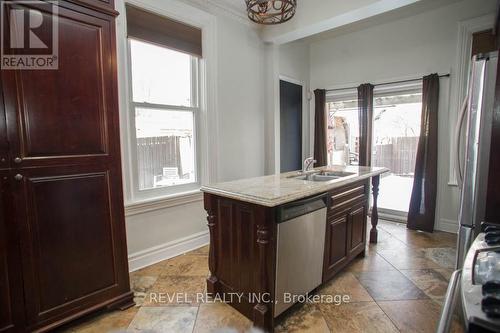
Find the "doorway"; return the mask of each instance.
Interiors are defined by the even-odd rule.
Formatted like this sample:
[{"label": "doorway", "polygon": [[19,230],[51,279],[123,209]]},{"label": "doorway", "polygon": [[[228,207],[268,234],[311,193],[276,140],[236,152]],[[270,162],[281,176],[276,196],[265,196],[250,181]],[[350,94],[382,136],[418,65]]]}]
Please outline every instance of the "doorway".
[{"label": "doorway", "polygon": [[422,93],[421,86],[410,90],[400,91],[383,91],[374,93],[374,105],[372,159],[372,166],[389,168],[390,172],[382,174],[380,184],[380,193],[378,199],[378,206],[380,212],[396,216],[407,216],[412,191],[417,149],[420,135],[422,100]]},{"label": "doorway", "polygon": [[357,91],[348,90],[344,90],[327,95],[327,101],[326,105],[327,115],[327,151],[328,165],[339,165],[346,166],[351,165],[355,166],[359,165],[359,147],[360,141]]},{"label": "doorway", "polygon": [[300,170],[302,165],[302,111],[303,101],[302,97],[303,86],[282,80],[280,80],[280,172],[286,172]]}]

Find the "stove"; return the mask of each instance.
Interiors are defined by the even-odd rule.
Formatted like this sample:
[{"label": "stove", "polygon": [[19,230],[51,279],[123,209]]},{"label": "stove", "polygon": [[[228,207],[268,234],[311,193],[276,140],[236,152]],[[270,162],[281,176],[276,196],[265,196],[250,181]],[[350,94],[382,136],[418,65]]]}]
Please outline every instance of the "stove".
[{"label": "stove", "polygon": [[467,254],[462,271],[460,285],[461,303],[466,327],[469,332],[500,332],[500,226],[484,223],[481,226],[481,232],[477,237],[473,243]]},{"label": "stove", "polygon": [[463,264],[463,268],[453,272],[444,301],[438,327],[436,333],[447,333],[451,331],[451,324],[455,313],[461,314],[464,328],[468,333],[479,333],[500,332],[500,225],[482,223],[480,232],[472,244],[468,251]]}]

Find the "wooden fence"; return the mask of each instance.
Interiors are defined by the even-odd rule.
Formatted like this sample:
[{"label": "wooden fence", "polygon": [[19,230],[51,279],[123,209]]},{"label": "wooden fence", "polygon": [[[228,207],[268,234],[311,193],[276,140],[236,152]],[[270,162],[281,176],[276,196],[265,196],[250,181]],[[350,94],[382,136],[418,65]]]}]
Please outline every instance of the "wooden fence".
[{"label": "wooden fence", "polygon": [[374,146],[375,152],[373,158],[372,165],[379,167],[385,167],[391,170],[391,173],[398,175],[406,175],[414,173],[415,161],[419,137],[393,137],[390,144],[376,145]]},{"label": "wooden fence", "polygon": [[182,175],[180,152],[180,137],[176,136],[164,136],[160,137],[155,137],[137,138],[137,149],[139,181],[139,188],[142,189],[153,188],[154,184],[154,177],[162,175],[164,167],[177,167],[180,175]]}]

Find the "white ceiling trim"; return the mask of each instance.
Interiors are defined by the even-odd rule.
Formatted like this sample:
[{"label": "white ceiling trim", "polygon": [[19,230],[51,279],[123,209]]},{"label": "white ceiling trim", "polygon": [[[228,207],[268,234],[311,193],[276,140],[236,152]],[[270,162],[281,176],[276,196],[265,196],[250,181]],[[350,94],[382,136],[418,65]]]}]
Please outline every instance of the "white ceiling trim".
[{"label": "white ceiling trim", "polygon": [[221,14],[234,19],[249,26],[254,26],[254,24],[250,21],[246,15],[246,8],[244,0],[238,1],[240,0],[184,0],[196,5],[200,8],[202,8],[212,14]]},{"label": "white ceiling trim", "polygon": [[241,6],[238,6],[236,1],[235,0],[231,1],[225,0],[207,0],[209,4],[210,5],[215,6],[241,19],[244,19],[248,24],[248,18],[246,14],[246,6],[244,6],[244,0],[241,0]]},{"label": "white ceiling trim", "polygon": [[291,31],[285,32],[280,34],[275,32],[263,29],[262,33],[262,37],[265,42],[269,42],[277,44],[283,44],[304,38],[349,24],[366,19],[373,16],[397,9],[421,1],[419,0],[381,0],[374,3],[322,21],[304,26]]}]

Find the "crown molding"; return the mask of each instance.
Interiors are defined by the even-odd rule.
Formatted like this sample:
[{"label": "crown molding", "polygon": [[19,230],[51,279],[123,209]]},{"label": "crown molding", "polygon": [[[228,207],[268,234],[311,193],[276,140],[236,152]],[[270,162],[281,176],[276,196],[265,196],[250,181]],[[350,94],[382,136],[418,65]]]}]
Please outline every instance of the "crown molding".
[{"label": "crown molding", "polygon": [[258,25],[250,21],[247,16],[245,11],[244,0],[241,0],[242,4],[240,8],[235,2],[240,0],[181,0],[190,3],[214,15],[221,14],[227,17],[234,19],[240,23],[244,24],[250,27],[256,28],[260,27]]},{"label": "crown molding", "polygon": [[[230,1],[228,0],[205,0],[207,1],[209,5],[216,6],[216,7],[225,11],[232,15],[245,20],[245,22],[248,22],[248,18],[245,11],[245,6],[238,6],[235,4],[235,0]],[[242,4],[243,2],[244,4],[244,0],[240,0]]]}]

